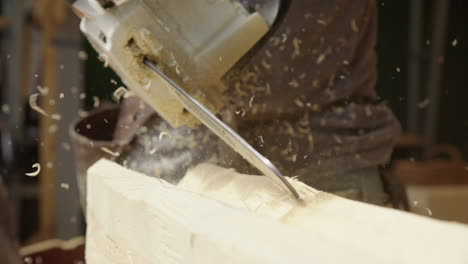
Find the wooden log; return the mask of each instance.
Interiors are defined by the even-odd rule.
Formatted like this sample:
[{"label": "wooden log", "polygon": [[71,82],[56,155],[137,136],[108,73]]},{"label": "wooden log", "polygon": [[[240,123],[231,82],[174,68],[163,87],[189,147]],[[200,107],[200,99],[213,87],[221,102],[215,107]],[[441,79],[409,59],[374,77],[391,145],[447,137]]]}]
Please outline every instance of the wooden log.
[{"label": "wooden log", "polygon": [[291,181],[303,196],[305,201],[299,203],[289,197],[266,178],[238,174],[234,171],[207,164],[203,164],[191,170],[178,186],[131,171],[109,161],[101,160],[88,170],[88,196],[86,254],[87,264],[128,263],[360,263],[468,263],[468,227],[460,224],[444,222],[385,208],[378,207],[344,199],[312,189],[297,181]]}]

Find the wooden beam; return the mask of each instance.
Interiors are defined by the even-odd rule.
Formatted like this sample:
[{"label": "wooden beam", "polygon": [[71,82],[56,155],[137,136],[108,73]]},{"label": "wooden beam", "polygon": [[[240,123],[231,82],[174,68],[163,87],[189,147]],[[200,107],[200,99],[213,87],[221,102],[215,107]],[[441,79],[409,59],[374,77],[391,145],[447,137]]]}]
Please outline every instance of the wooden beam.
[{"label": "wooden beam", "polygon": [[57,148],[58,144],[56,135],[50,132],[50,128],[56,124],[57,120],[52,119],[51,116],[57,114],[58,87],[57,84],[58,80],[57,76],[59,68],[57,57],[57,49],[54,42],[61,24],[65,19],[66,15],[65,2],[62,0],[40,0],[35,3],[34,14],[43,29],[42,42],[43,54],[43,71],[42,75],[43,81],[42,86],[48,88],[48,93],[41,98],[42,108],[49,116],[39,115],[39,135],[40,139],[39,152],[39,160],[43,170],[41,174],[39,188],[40,192],[39,207],[40,211],[39,224],[39,232],[35,239],[39,241],[56,237],[56,202],[57,196],[56,192],[58,159],[57,154]]},{"label": "wooden beam", "polygon": [[394,210],[360,203],[317,191],[297,181],[291,181],[305,199],[299,204],[270,182],[267,178],[244,175],[209,164],[203,164],[191,170],[178,186],[128,170],[110,161],[101,160],[88,170],[88,192],[86,254],[87,264],[128,263],[360,263],[468,263],[468,227],[464,225],[439,221]]}]

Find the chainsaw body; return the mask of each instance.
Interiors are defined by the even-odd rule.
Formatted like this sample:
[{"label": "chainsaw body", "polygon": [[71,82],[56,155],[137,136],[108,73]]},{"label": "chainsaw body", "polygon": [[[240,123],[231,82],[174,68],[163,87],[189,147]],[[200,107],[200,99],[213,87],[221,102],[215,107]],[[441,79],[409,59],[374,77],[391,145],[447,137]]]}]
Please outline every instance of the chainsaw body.
[{"label": "chainsaw body", "polygon": [[221,80],[225,73],[261,39],[269,29],[268,24],[259,13],[249,11],[238,1],[190,0],[79,0],[73,3],[74,11],[81,17],[80,28],[92,45],[97,50],[105,64],[110,66],[119,75],[126,86],[153,108],[174,127],[197,124],[198,120],[188,113],[167,87],[167,83],[159,76],[150,71],[142,62],[146,59],[153,61],[170,77],[180,83],[195,98],[212,111],[218,110],[222,105],[222,92],[226,89]]}]

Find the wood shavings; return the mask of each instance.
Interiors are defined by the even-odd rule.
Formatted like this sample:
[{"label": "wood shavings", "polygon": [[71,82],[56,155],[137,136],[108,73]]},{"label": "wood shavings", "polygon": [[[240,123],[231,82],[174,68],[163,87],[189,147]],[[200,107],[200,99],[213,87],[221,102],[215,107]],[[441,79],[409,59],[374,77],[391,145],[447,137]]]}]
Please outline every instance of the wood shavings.
[{"label": "wood shavings", "polygon": [[83,61],[88,59],[88,54],[84,51],[79,51],[78,53],[78,57],[80,60],[84,60]]},{"label": "wood shavings", "polygon": [[59,114],[52,114],[51,117],[53,119],[59,121],[61,120],[61,115]]},{"label": "wood shavings", "polygon": [[[293,127],[289,122],[285,121],[284,124],[286,127],[286,134],[288,134],[288,135],[293,137],[294,136],[295,136],[294,128]],[[289,139],[289,146],[292,146],[291,139]]]},{"label": "wood shavings", "polygon": [[271,87],[270,83],[266,83],[265,92],[267,95],[271,95]]},{"label": "wood shavings", "polygon": [[429,208],[425,208],[429,216],[432,216],[432,212]]},{"label": "wood shavings", "polygon": [[136,95],[131,91],[127,91],[123,96],[123,98],[127,99],[128,98]]},{"label": "wood shavings", "polygon": [[56,133],[58,130],[58,126],[56,124],[52,124],[54,125],[49,126],[48,131],[50,133]]},{"label": "wood shavings", "polygon": [[78,94],[79,90],[78,87],[74,86],[72,86],[71,89],[70,88],[72,94],[74,95]]},{"label": "wood shavings", "polygon": [[456,47],[458,43],[457,39],[454,39],[452,42],[452,46],[455,47]]},{"label": "wood shavings", "polygon": [[252,81],[254,82],[258,80],[258,76],[256,72],[251,71],[251,72],[246,73],[243,77],[242,75],[242,80],[246,81],[244,82]]},{"label": "wood shavings", "polygon": [[356,33],[359,32],[359,28],[358,27],[355,19],[354,18],[351,22],[351,27],[352,31]]},{"label": "wood shavings", "polygon": [[332,110],[337,114],[343,114],[345,111],[343,107],[337,107]]},{"label": "wood shavings", "polygon": [[316,64],[320,64],[325,60],[326,54],[324,53],[322,54],[320,54],[316,61]]},{"label": "wood shavings", "polygon": [[317,21],[316,22],[321,25],[326,26],[327,25],[326,21],[321,19],[317,19]]},{"label": "wood shavings", "polygon": [[280,38],[276,37],[271,37],[269,41],[273,44],[272,45],[276,47],[277,46],[280,44]]},{"label": "wood shavings", "polygon": [[49,116],[48,115],[42,108],[38,106],[37,102],[38,96],[39,98],[39,93],[35,93],[37,94],[32,94],[29,98],[29,104],[31,108],[32,109],[41,114],[45,116]]},{"label": "wood shavings", "polygon": [[297,161],[297,154],[293,154],[292,157],[292,161],[295,162]]},{"label": "wood shavings", "polygon": [[306,135],[310,133],[311,131],[310,127],[298,127],[297,129],[299,133],[303,134],[307,134]]},{"label": "wood shavings", "polygon": [[305,107],[304,106],[304,103],[298,99],[295,99],[294,102],[296,105],[297,106],[301,108]]},{"label": "wood shavings", "polygon": [[151,79],[146,79],[145,85],[142,87],[147,91],[149,91],[149,87],[150,88],[152,83]]},{"label": "wood shavings", "polygon": [[251,113],[254,115],[258,112],[259,108],[259,106],[258,105],[254,105],[251,109],[252,109]]},{"label": "wood shavings", "polygon": [[336,142],[336,143],[340,144],[344,144],[343,143],[342,139],[338,136],[337,135],[333,135],[333,137]]},{"label": "wood shavings", "polygon": [[133,258],[130,251],[127,251],[127,255],[128,263],[130,264],[134,264]]},{"label": "wood shavings", "polygon": [[235,90],[236,94],[242,97],[247,97],[248,95],[248,93],[244,92],[246,91],[241,90],[241,85],[240,83],[236,83],[235,86]]},{"label": "wood shavings", "polygon": [[314,88],[318,88],[319,84],[319,81],[315,79],[314,81],[313,79],[312,85]]},{"label": "wood shavings", "polygon": [[310,125],[309,115],[308,111],[306,111],[303,116],[299,121],[298,124],[301,126],[306,127]]},{"label": "wood shavings", "polygon": [[25,173],[25,175],[30,177],[34,177],[38,176],[41,170],[41,167],[39,163],[36,163],[32,165],[32,168],[36,169],[36,171],[28,173]]},{"label": "wood shavings", "polygon": [[150,153],[148,154],[153,155],[157,152],[158,148],[156,147],[152,149],[148,152]]},{"label": "wood shavings", "polygon": [[313,146],[314,142],[314,138],[312,134],[309,134],[307,139],[310,145]]},{"label": "wood shavings", "polygon": [[365,110],[365,113],[367,117],[373,116],[371,115],[373,114],[371,109],[370,106],[366,106],[364,110]]},{"label": "wood shavings", "polygon": [[115,157],[119,157],[120,155],[120,153],[118,152],[114,152],[109,149],[105,147],[101,147],[100,149],[104,152],[109,154]]},{"label": "wood shavings", "polygon": [[144,134],[148,132],[148,128],[145,126],[143,126],[139,128],[138,133],[140,134]]},{"label": "wood shavings", "polygon": [[79,117],[83,118],[88,116],[90,114],[86,111],[82,110],[78,110],[78,113]]},{"label": "wood shavings", "polygon": [[160,133],[159,136],[159,141],[160,141],[166,136],[167,137],[171,137],[170,134],[164,131]]},{"label": "wood shavings", "polygon": [[10,112],[10,106],[7,104],[3,104],[1,107],[2,112],[5,114],[11,113]]},{"label": "wood shavings", "polygon": [[300,85],[298,81],[294,78],[295,79],[293,79],[287,84],[290,86],[294,88],[298,88]]},{"label": "wood shavings", "polygon": [[269,69],[271,69],[272,65],[267,62],[266,60],[262,60],[261,63],[261,64],[264,68],[268,70]]},{"label": "wood shavings", "polygon": [[40,95],[44,96],[48,95],[49,89],[50,88],[40,86],[39,84],[37,87],[38,92],[39,90]]},{"label": "wood shavings", "polygon": [[300,46],[302,42],[300,39],[296,38],[293,39],[293,44],[294,50],[292,55],[292,59],[294,59],[301,55],[301,51]]},{"label": "wood shavings", "polygon": [[100,106],[100,102],[99,97],[95,96],[93,96],[93,106],[94,108],[98,108]]},{"label": "wood shavings", "polygon": [[98,59],[104,63],[104,67],[107,68],[109,64],[109,63],[107,55],[103,54],[100,54],[98,57]]},{"label": "wood shavings", "polygon": [[285,43],[286,42],[288,37],[287,36],[287,35],[283,33],[282,36],[282,38],[281,43]]},{"label": "wood shavings", "polygon": [[264,144],[264,141],[263,136],[259,136],[259,138],[262,144]]},{"label": "wood shavings", "polygon": [[254,95],[250,98],[249,103],[249,107],[252,108],[252,104],[255,98],[255,95]]},{"label": "wood shavings", "polygon": [[321,109],[320,105],[316,104],[313,104],[311,108],[312,108],[313,111],[317,112],[321,110]]},{"label": "wood shavings", "polygon": [[266,88],[262,86],[249,86],[249,89],[254,93],[261,93],[265,92]]},{"label": "wood shavings", "polygon": [[[180,66],[177,64],[175,67],[176,74],[180,76],[181,75]],[[222,58],[222,57],[220,57],[219,59],[221,62]]]},{"label": "wood shavings", "polygon": [[426,99],[418,104],[418,107],[421,109],[423,109],[427,107],[430,103],[430,99],[426,98]]},{"label": "wood shavings", "polygon": [[64,141],[61,145],[63,149],[67,151],[71,150],[71,145],[69,143],[65,142]]},{"label": "wood shavings", "polygon": [[115,101],[119,102],[122,97],[123,95],[124,97],[127,92],[128,94],[128,90],[124,87],[123,86],[119,87],[113,94],[113,97]]}]

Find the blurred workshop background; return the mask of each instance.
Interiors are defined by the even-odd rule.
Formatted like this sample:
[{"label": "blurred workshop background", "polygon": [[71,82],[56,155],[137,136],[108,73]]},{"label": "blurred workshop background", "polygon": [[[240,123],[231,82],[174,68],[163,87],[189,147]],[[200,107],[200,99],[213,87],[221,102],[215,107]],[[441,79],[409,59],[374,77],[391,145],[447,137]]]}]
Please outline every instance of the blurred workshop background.
[{"label": "blurred workshop background", "polygon": [[[14,214],[15,230],[23,246],[49,238],[69,239],[84,234],[84,222],[79,202],[69,132],[70,123],[96,107],[114,103],[111,98],[112,92],[121,85],[119,78],[101,61],[79,31],[79,21],[64,1],[50,0],[48,5],[38,5],[39,0],[0,0],[0,7],[0,111],[0,177],[7,187]],[[382,101],[387,101],[403,125],[404,132],[395,150],[392,161],[385,168],[386,177],[404,183],[409,200],[401,208],[432,217],[468,223],[468,88],[466,82],[468,66],[468,2],[463,0],[378,0],[379,12],[378,45],[378,89]],[[45,113],[56,113],[51,119],[31,109],[30,96],[35,93],[43,93]],[[24,174],[30,172],[34,163],[41,163],[43,172],[39,177],[29,177]]]}]

